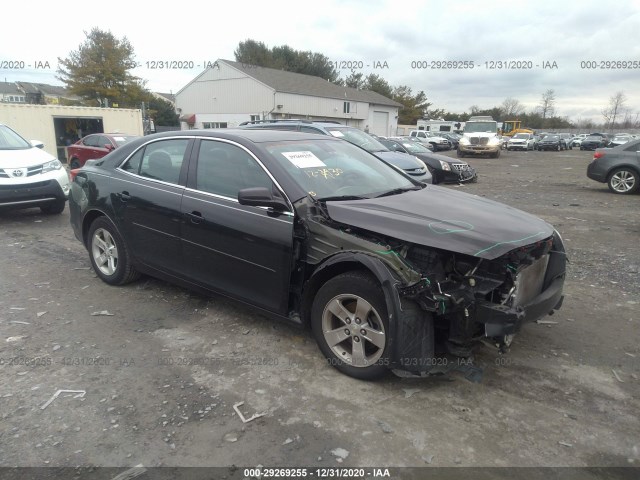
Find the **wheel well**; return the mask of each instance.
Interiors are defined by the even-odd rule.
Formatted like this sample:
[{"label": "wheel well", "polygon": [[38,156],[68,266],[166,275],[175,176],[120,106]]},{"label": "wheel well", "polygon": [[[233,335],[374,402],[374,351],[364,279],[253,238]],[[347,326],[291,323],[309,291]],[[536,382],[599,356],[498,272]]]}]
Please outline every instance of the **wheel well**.
[{"label": "wheel well", "polygon": [[82,232],[83,243],[87,246],[87,238],[89,230],[91,226],[95,219],[99,217],[104,216],[104,213],[94,210],[87,213],[83,219]]},{"label": "wheel well", "polygon": [[636,173],[636,175],[640,176],[640,172],[635,166],[624,164],[620,165],[617,165],[609,170],[607,174],[607,181],[609,181],[614,171],[618,170],[622,168],[629,170],[630,170]]},{"label": "wheel well", "polygon": [[345,261],[332,264],[325,267],[319,266],[314,273],[307,281],[304,286],[301,310],[300,314],[304,325],[309,327],[310,323],[310,314],[313,301],[318,291],[326,282],[339,275],[347,272],[356,271],[363,271],[371,274],[378,281],[373,272],[361,263],[354,261]]}]

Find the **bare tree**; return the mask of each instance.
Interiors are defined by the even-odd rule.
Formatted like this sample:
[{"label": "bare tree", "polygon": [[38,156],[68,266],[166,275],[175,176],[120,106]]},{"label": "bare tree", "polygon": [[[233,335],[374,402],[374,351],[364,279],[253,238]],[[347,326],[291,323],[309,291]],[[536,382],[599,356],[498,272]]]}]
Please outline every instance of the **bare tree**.
[{"label": "bare tree", "polygon": [[524,113],[525,107],[516,99],[512,97],[507,97],[503,102],[501,106],[501,110],[505,118],[516,117]]},{"label": "bare tree", "polygon": [[542,94],[542,98],[538,108],[542,117],[543,121],[547,118],[553,116],[555,113],[555,92],[553,89],[549,89]]},{"label": "bare tree", "polygon": [[609,100],[609,104],[602,110],[602,114],[606,122],[610,128],[615,128],[616,117],[621,114],[624,109],[627,98],[623,91],[618,91],[615,95],[611,96]]}]

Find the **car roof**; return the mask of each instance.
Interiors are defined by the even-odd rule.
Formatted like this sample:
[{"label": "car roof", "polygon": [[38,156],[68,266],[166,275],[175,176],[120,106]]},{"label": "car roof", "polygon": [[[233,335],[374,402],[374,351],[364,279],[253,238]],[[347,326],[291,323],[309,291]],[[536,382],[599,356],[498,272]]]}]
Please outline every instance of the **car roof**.
[{"label": "car roof", "polygon": [[317,134],[284,130],[280,130],[264,128],[253,128],[249,129],[241,128],[223,128],[221,129],[196,129],[164,132],[142,137],[147,141],[153,139],[184,136],[189,137],[197,136],[202,137],[221,138],[231,140],[243,139],[253,143],[259,143],[275,141],[298,140],[312,139],[313,140],[330,140],[341,141],[331,136],[321,136]]}]

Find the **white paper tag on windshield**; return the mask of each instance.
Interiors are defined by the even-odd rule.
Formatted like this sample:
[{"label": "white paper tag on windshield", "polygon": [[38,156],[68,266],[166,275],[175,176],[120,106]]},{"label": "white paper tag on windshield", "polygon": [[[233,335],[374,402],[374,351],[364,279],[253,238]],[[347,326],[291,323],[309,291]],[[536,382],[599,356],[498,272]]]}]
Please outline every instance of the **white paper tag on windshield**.
[{"label": "white paper tag on windshield", "polygon": [[123,137],[114,137],[114,139],[118,142],[124,142],[125,140],[125,138]]},{"label": "white paper tag on windshield", "polygon": [[286,157],[290,162],[299,168],[325,167],[327,165],[323,162],[310,151],[301,151],[297,152],[282,152],[282,155]]},{"label": "white paper tag on windshield", "polygon": [[344,134],[342,132],[335,130],[329,130],[329,132],[332,136],[337,137],[344,137]]}]

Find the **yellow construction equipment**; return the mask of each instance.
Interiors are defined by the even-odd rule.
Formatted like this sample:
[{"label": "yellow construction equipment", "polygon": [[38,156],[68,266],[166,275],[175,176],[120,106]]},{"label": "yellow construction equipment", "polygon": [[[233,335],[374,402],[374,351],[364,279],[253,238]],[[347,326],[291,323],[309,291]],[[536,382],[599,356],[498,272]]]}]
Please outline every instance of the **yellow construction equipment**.
[{"label": "yellow construction equipment", "polygon": [[503,126],[501,130],[501,135],[510,137],[518,133],[527,133],[534,134],[535,132],[534,130],[527,128],[521,128],[521,121],[517,120],[512,120],[503,122]]}]

